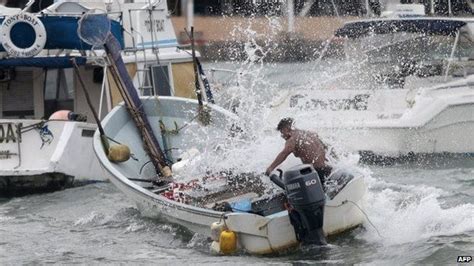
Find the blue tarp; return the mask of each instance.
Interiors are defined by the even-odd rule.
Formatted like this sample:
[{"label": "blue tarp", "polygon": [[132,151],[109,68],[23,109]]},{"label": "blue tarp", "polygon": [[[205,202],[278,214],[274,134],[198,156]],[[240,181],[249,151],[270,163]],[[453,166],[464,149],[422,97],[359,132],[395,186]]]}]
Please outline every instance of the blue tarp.
[{"label": "blue tarp", "polygon": [[[81,41],[77,33],[78,23],[80,17],[62,16],[39,16],[40,19],[45,27],[47,35],[47,41],[44,49],[64,49],[87,50],[93,48],[85,42]],[[11,37],[15,45],[21,48],[29,47],[33,44],[35,36],[32,28],[27,23],[18,23],[11,29]],[[123,31],[119,22],[112,20],[111,23],[111,31],[120,44],[123,50],[124,44]],[[0,44],[0,51],[5,51],[3,47]],[[4,16],[0,20],[0,24],[4,21]]]},{"label": "blue tarp", "polygon": [[62,57],[43,57],[21,58],[14,58],[4,59],[0,60],[0,68],[7,67],[29,67],[50,68],[69,68],[73,67],[72,63],[72,59],[75,59],[77,65],[85,65],[87,61],[85,57],[60,56]]},{"label": "blue tarp", "polygon": [[438,19],[421,18],[411,19],[405,19],[381,20],[370,20],[353,22],[345,24],[344,26],[336,31],[335,35],[339,37],[344,37],[355,38],[362,37],[369,34],[387,34],[399,32],[417,32],[426,34],[443,35],[453,35],[458,29],[466,24],[466,22],[460,20]]}]

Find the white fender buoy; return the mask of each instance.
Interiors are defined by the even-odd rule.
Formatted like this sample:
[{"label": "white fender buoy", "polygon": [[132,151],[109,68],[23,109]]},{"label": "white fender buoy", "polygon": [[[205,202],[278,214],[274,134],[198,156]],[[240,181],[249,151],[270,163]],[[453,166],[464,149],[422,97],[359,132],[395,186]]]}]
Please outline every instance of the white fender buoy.
[{"label": "white fender buoy", "polygon": [[[23,12],[18,14],[5,17],[1,26],[0,31],[1,43],[7,53],[11,57],[31,57],[36,55],[42,51],[46,43],[47,36],[46,35],[46,31],[44,26],[40,19],[34,15],[26,12]],[[33,43],[30,47],[21,48],[14,44],[11,38],[11,31],[14,26],[19,23],[25,23],[29,25],[34,29],[35,35],[35,39]]]},{"label": "white fender buoy", "polygon": [[175,174],[179,174],[182,170],[189,162],[192,158],[197,156],[201,153],[196,148],[192,148],[190,149],[185,151],[180,157],[181,160],[180,161],[173,164],[171,168],[172,172]]}]

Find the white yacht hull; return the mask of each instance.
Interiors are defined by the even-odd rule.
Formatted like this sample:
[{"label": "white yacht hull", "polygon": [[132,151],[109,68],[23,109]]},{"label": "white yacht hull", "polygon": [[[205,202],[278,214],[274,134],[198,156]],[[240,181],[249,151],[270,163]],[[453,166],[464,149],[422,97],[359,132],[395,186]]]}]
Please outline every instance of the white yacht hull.
[{"label": "white yacht hull", "polygon": [[377,155],[391,157],[397,157],[412,154],[470,154],[474,153],[474,140],[471,138],[466,138],[466,132],[472,132],[474,129],[474,103],[461,106],[451,106],[427,123],[421,126],[407,127],[400,125],[372,125],[342,128],[343,127],[322,127],[316,128],[321,135],[327,138],[334,138],[338,140],[338,144],[346,150],[353,151],[371,152]]},{"label": "white yacht hull", "polygon": [[[96,128],[95,124],[67,121],[49,121],[39,127],[40,120],[5,120],[0,120],[2,128],[0,131],[1,135],[0,148],[1,153],[0,158],[0,192],[11,194],[34,191],[51,190],[71,185],[73,181],[82,179],[103,180],[99,164],[93,155],[92,136]],[[17,133],[20,125],[22,133]]]},{"label": "white yacht hull", "polygon": [[[471,88],[474,83],[474,75],[460,80],[431,88],[419,89],[416,95],[410,95],[411,91],[405,89],[401,90],[391,90],[369,91],[345,90],[334,91],[322,90],[316,90],[291,94],[279,106],[274,108],[274,122],[285,114],[298,112],[296,125],[304,128],[316,130],[324,139],[328,140],[343,150],[353,152],[361,152],[383,157],[401,157],[409,155],[426,154],[474,154],[474,139],[466,137],[467,132],[472,132],[474,128],[474,93]],[[315,99],[320,101],[305,111],[297,111],[290,101],[294,95],[305,95],[303,106]],[[366,99],[356,109],[354,103],[342,101],[354,100],[355,95],[366,95]],[[337,103],[322,109],[321,103],[332,103]],[[305,121],[299,126],[298,121]]]}]

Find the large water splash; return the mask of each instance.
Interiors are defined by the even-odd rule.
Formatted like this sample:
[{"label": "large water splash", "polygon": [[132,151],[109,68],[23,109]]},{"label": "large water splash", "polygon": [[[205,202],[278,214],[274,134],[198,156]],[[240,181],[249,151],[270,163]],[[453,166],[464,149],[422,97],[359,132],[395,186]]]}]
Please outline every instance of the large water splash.
[{"label": "large water splash", "polygon": [[[262,49],[255,40],[259,36],[250,25],[241,25],[235,32],[247,34],[248,39],[245,44],[247,56],[245,61],[208,64],[210,68],[231,68],[231,78],[216,74],[218,81],[225,81],[226,85],[215,93],[216,102],[234,112],[240,119],[239,129],[233,137],[225,136],[218,140],[212,140],[212,147],[216,152],[202,152],[187,165],[189,172],[200,173],[225,171],[262,173],[282,148],[284,143],[269,118],[271,113],[270,103],[279,97],[284,89],[317,88],[332,78],[347,72],[348,64],[334,60],[294,64],[272,64],[264,63]],[[343,168],[363,175],[369,187],[366,197],[365,209],[369,219],[381,233],[381,237],[368,221],[364,224],[365,230],[357,236],[370,242],[392,245],[414,242],[436,236],[457,234],[474,230],[473,216],[474,204],[459,204],[452,206],[445,206],[441,198],[448,192],[432,186],[403,185],[396,183],[390,183],[379,178],[368,169],[358,165],[358,156],[339,149],[337,141],[329,139],[324,140],[339,151],[339,160],[329,162],[337,168]],[[311,115],[308,111],[301,110],[287,115],[296,117],[296,125],[303,128],[307,126],[303,119]],[[279,167],[283,169],[300,163],[299,159],[291,156]]]},{"label": "large water splash", "polygon": [[[201,149],[199,155],[193,157],[186,166],[185,172],[192,172],[198,176],[207,172],[232,171],[236,173],[262,173],[284,146],[284,142],[275,129],[276,127],[273,106],[284,90],[292,89],[297,90],[301,88],[318,87],[337,72],[346,71],[347,66],[341,67],[337,60],[322,61],[293,64],[280,64],[266,63],[265,57],[278,50],[278,42],[273,41],[282,33],[282,27],[279,18],[266,17],[270,30],[264,34],[259,33],[254,27],[252,19],[241,23],[235,27],[231,34],[231,41],[244,40],[245,61],[208,64],[209,68],[219,69],[226,68],[230,70],[224,72],[214,71],[212,75],[215,87],[220,88],[213,93],[217,104],[235,113],[239,118],[239,122],[232,136],[222,136],[212,139],[208,139],[209,143]],[[335,147],[339,157],[344,159],[339,161],[330,160],[331,165],[347,167],[357,161],[353,156],[338,149],[339,144],[330,139],[323,139],[328,144]],[[306,121],[300,118],[308,115],[308,111],[302,110],[298,112],[284,115],[296,117],[296,126],[306,129]],[[284,169],[300,163],[299,159],[291,156],[280,166]]]}]

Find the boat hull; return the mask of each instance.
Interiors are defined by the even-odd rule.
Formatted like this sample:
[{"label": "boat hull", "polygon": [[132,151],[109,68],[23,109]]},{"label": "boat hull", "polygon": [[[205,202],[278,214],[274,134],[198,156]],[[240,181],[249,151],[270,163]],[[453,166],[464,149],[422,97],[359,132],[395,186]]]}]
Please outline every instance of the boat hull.
[{"label": "boat hull", "polygon": [[[130,181],[111,174],[109,178],[113,184],[135,202],[142,215],[152,218],[159,218],[183,226],[192,232],[211,237],[211,225],[225,218],[228,229],[237,233],[240,249],[251,254],[266,254],[284,251],[299,245],[294,229],[290,221],[287,210],[268,216],[264,216],[248,213],[227,213],[198,208],[169,200],[162,196],[154,194]],[[363,179],[359,177],[350,182],[335,198],[327,202],[324,213],[324,223],[323,230],[326,235],[335,235],[361,225],[365,221],[365,217],[361,209],[363,205],[363,196],[367,190]]]},{"label": "boat hull", "polygon": [[[134,201],[143,215],[150,217],[157,217],[183,226],[194,232],[207,236],[211,236],[211,225],[224,218],[228,228],[237,233],[240,249],[253,254],[265,254],[280,251],[298,245],[293,227],[292,227],[286,210],[265,216],[249,213],[227,213],[185,204],[172,200],[139,185],[127,178],[150,178],[150,173],[139,173],[145,157],[143,150],[136,130],[130,126],[130,120],[123,106],[118,106],[103,121],[104,129],[109,136],[129,145],[139,161],[130,161],[116,164],[109,161],[103,149],[98,131],[94,137],[94,149],[97,156],[112,183]],[[362,177],[355,177],[332,199],[327,202],[325,211],[324,230],[326,234],[335,234],[359,225],[363,223],[364,218],[361,207],[366,188]],[[143,105],[145,110],[149,115],[149,120],[153,123],[158,115],[153,107],[158,102],[164,117],[172,114],[177,121],[180,116],[191,118],[190,110],[196,110],[197,102],[193,100],[165,97],[157,99],[146,99]],[[220,121],[228,120],[232,121],[233,115],[223,109],[213,106],[212,114]]]},{"label": "boat hull", "polygon": [[62,174],[63,173],[43,173],[45,174],[32,175],[28,175],[4,176],[0,176],[0,195],[5,196],[16,196],[34,193],[49,192],[55,191],[67,188],[73,186],[74,182],[74,177]]},{"label": "boat hull", "polygon": [[40,120],[26,120],[22,119],[10,120],[0,120],[0,135],[1,139],[0,146],[1,153],[0,158],[1,163],[0,168],[0,193],[11,195],[33,192],[47,191],[64,188],[71,185],[73,180],[104,180],[99,163],[94,159],[92,145],[92,136],[97,126],[87,123],[68,121],[50,121],[44,122]]},{"label": "boat hull", "polygon": [[314,130],[326,140],[332,143],[341,150],[361,153],[375,157],[396,158],[410,156],[435,154],[450,155],[465,155],[474,153],[474,140],[466,137],[466,132],[474,131],[474,94],[470,88],[474,81],[474,75],[453,82],[430,88],[419,88],[414,92],[407,89],[370,91],[366,90],[317,90],[296,92],[288,95],[274,109],[274,124],[283,113],[298,113],[296,121],[305,121],[301,127]]}]

